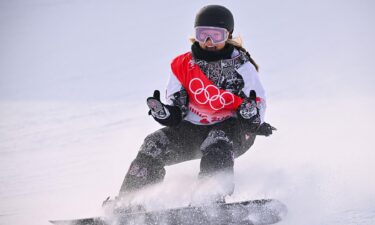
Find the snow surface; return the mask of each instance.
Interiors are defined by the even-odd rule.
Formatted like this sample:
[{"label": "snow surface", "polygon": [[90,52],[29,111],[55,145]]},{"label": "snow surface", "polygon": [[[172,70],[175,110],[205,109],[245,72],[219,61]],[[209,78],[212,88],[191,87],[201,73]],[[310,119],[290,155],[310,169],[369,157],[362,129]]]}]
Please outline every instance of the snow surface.
[{"label": "snow surface", "polygon": [[[268,108],[266,120],[278,128],[277,132],[269,138],[259,137],[252,149],[236,161],[236,190],[231,200],[262,198],[278,198],[289,206],[289,216],[279,225],[375,225],[375,153],[372,141],[375,110],[375,72],[373,61],[375,33],[374,2],[370,0],[260,1],[169,1],[29,0],[1,0],[0,5],[0,225],[24,224],[48,225],[48,220],[87,217],[101,214],[101,203],[109,195],[116,196],[126,171],[146,135],[161,127],[147,115],[145,100],[156,89],[163,90],[169,74],[169,62],[175,56],[189,50],[188,38],[191,34],[195,14],[202,5],[215,3],[224,4],[233,11],[236,21],[235,34],[243,37],[245,45],[261,67],[260,75],[268,94]],[[184,204],[193,188],[199,165],[198,160],[168,167],[166,181],[152,192],[155,204]]]}]

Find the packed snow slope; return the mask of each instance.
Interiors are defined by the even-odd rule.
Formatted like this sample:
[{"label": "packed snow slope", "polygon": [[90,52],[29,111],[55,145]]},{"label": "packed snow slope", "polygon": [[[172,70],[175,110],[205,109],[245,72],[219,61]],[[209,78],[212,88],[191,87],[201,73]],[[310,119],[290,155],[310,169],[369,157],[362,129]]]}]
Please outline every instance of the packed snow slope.
[{"label": "packed snow slope", "polygon": [[[156,89],[163,90],[169,75],[169,64],[172,58],[190,49],[189,36],[193,34],[194,14],[204,5],[213,3],[225,5],[232,10],[236,20],[235,35],[241,35],[248,50],[260,66],[260,76],[268,94],[268,107],[266,120],[279,129],[272,137],[259,137],[252,149],[235,161],[236,190],[231,200],[263,198],[278,198],[289,206],[289,216],[280,224],[297,225],[375,225],[375,194],[373,133],[375,109],[375,72],[373,60],[375,33],[374,2],[370,0],[260,1],[169,1],[29,0],[1,0],[0,5],[0,225],[48,225],[48,220],[85,217],[101,214],[101,202],[109,195],[116,195],[129,164],[135,156],[145,136],[161,127],[147,113],[145,100]],[[199,168],[199,160],[167,167],[166,182],[144,196],[151,198],[154,207],[188,203]]]}]

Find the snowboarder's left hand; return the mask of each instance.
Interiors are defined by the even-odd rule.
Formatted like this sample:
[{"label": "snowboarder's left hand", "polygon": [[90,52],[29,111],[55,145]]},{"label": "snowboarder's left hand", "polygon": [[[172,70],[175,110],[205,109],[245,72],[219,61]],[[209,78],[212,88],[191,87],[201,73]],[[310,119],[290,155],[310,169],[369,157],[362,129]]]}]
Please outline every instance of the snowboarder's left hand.
[{"label": "snowboarder's left hand", "polygon": [[277,130],[277,129],[268,123],[264,122],[265,123],[262,123],[256,131],[255,133],[256,135],[269,136],[275,131]]},{"label": "snowboarder's left hand", "polygon": [[256,98],[256,92],[253,90],[251,90],[248,98],[246,98],[238,108],[237,113],[238,111],[238,117],[247,124],[248,129],[253,132],[257,130],[259,127],[261,123],[260,115],[259,112],[259,108],[257,107]]}]

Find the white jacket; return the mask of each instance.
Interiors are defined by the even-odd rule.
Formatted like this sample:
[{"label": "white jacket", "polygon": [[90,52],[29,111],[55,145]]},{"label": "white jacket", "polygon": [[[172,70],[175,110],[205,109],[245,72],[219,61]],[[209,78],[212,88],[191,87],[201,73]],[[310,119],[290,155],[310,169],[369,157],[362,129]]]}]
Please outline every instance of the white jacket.
[{"label": "white jacket", "polygon": [[[244,84],[242,91],[248,97],[251,90],[255,90],[257,97],[257,101],[261,119],[262,124],[264,121],[266,106],[266,98],[265,91],[262,85],[257,71],[254,65],[251,62],[247,61],[239,67],[236,71],[243,78]],[[188,112],[184,119],[185,120],[195,124],[202,125],[214,124],[223,120],[227,119],[228,117],[211,120],[210,115],[201,114],[199,111],[195,110],[188,106]],[[177,76],[172,71],[169,78],[166,91],[166,99],[168,104],[172,105],[173,94],[180,91],[183,87]],[[232,58],[239,56],[239,52],[236,48],[232,54]],[[236,111],[234,109],[231,113],[230,117],[237,117]],[[204,118],[205,123],[202,123]],[[193,61],[189,63],[194,63]]]}]

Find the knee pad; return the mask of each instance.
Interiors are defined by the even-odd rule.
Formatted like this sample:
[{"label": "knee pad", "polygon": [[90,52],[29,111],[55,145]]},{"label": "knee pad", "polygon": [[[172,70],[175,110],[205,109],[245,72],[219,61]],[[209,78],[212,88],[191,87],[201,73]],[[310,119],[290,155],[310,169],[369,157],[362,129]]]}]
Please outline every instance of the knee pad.
[{"label": "knee pad", "polygon": [[234,159],[233,148],[233,144],[225,134],[225,132],[218,130],[212,130],[209,134],[205,141],[201,144],[201,150],[203,155],[201,159],[200,168],[200,173],[201,175],[214,173],[226,170],[233,171]]},{"label": "knee pad", "polygon": [[159,130],[147,136],[144,141],[140,149],[139,154],[142,154],[153,158],[160,161],[163,161],[163,155],[165,152],[169,143],[169,139],[168,138],[163,131]]},{"label": "knee pad", "polygon": [[233,143],[228,137],[223,130],[213,130],[209,132],[207,137],[203,142],[200,148],[203,154],[207,151],[205,150],[208,149],[213,145],[217,145],[219,143],[224,145],[228,147],[228,148],[233,146]]}]

